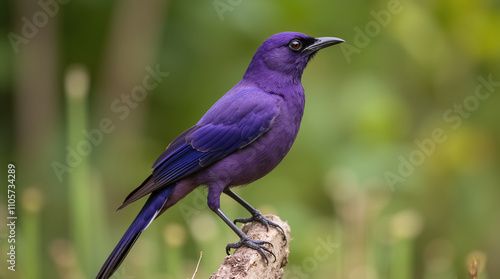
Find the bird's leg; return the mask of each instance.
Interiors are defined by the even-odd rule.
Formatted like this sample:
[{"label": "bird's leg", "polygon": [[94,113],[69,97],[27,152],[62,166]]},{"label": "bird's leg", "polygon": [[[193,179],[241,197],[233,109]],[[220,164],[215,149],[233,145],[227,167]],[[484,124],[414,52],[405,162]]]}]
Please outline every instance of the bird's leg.
[{"label": "bird's leg", "polygon": [[249,237],[230,220],[220,208],[217,208],[214,212],[240,237],[240,241],[236,243],[231,243],[227,244],[226,248],[226,252],[228,256],[231,248],[235,249],[240,247],[244,245],[245,246],[258,251],[265,259],[267,265],[269,262],[268,258],[264,251],[268,252],[270,254],[274,257],[274,261],[276,261],[276,257],[274,253],[267,247],[262,244],[268,244],[272,247],[274,246],[270,242],[261,240],[254,240]]},{"label": "bird's leg", "polygon": [[285,240],[285,245],[287,240],[286,235],[283,229],[279,225],[264,217],[260,212],[260,211],[253,207],[235,193],[229,189],[225,189],[224,192],[226,194],[232,198],[240,204],[248,211],[250,212],[252,216],[251,217],[243,218],[236,218],[234,221],[234,225],[238,222],[242,223],[246,223],[250,222],[257,221],[266,226],[267,230],[268,232],[269,230],[269,225],[273,226],[277,228],[282,232],[283,236],[283,240]]}]

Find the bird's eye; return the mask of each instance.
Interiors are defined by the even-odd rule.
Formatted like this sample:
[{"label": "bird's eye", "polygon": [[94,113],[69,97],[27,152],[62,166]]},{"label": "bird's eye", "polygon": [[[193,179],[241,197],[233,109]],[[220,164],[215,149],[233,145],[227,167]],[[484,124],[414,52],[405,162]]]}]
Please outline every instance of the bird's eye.
[{"label": "bird's eye", "polygon": [[296,39],[295,39],[291,41],[290,41],[288,45],[289,48],[294,51],[298,51],[301,50],[302,46],[302,42],[300,40]]}]

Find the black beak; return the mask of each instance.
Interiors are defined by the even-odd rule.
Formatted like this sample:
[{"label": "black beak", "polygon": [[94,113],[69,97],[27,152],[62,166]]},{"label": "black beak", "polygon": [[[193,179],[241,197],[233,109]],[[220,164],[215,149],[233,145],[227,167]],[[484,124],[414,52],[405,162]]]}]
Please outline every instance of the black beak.
[{"label": "black beak", "polygon": [[319,38],[315,38],[315,42],[302,50],[305,52],[315,52],[321,49],[338,44],[345,42],[344,40],[339,38],[333,37],[317,37]]}]

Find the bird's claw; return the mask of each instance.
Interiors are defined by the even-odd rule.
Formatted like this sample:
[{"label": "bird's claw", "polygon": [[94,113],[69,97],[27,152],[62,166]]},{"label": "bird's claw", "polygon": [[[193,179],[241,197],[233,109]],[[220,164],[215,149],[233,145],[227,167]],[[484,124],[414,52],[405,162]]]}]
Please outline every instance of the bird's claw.
[{"label": "bird's claw", "polygon": [[255,250],[259,252],[264,258],[266,262],[266,265],[268,265],[269,261],[265,251],[267,252],[274,257],[274,262],[276,261],[276,257],[274,253],[267,247],[262,244],[267,244],[273,247],[272,243],[268,242],[269,241],[258,240],[254,240],[247,236],[246,236],[236,243],[231,243],[227,244],[226,249],[227,256],[231,254],[229,252],[231,248],[236,249],[244,245],[245,246]]},{"label": "bird's claw", "polygon": [[246,223],[256,221],[266,226],[267,231],[269,231],[269,225],[273,226],[277,228],[282,232],[283,236],[283,240],[285,241],[285,246],[287,242],[287,240],[286,235],[283,229],[277,224],[270,220],[265,217],[257,210],[251,217],[241,218],[237,218],[233,221],[235,225],[238,222],[242,223]]}]

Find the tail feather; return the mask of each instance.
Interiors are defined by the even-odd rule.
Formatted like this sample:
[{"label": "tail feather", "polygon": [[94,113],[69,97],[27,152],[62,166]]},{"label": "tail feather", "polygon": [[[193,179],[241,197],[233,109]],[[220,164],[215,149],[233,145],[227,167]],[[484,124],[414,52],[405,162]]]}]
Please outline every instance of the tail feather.
[{"label": "tail feather", "polygon": [[105,279],[110,278],[115,271],[116,271],[140,235],[158,215],[173,190],[175,185],[170,185],[152,193],[141,210],[110,255],[102,267],[97,276],[96,279]]}]

